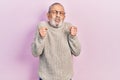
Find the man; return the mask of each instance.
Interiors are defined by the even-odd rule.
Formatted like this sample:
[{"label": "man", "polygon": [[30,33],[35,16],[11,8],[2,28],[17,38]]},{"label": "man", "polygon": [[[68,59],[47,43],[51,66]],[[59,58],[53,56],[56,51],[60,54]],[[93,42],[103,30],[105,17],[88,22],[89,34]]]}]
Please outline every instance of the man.
[{"label": "man", "polygon": [[49,8],[49,10],[47,14],[48,18],[49,21],[44,22],[40,22],[40,24],[38,24],[38,28],[36,33],[34,41],[32,45],[32,52],[34,56],[39,56],[40,65],[39,66],[39,74],[40,80],[70,80],[72,78],[73,74],[73,68],[72,55],[78,56],[80,53],[80,47],[79,42],[77,38],[77,27],[72,26],[70,23],[68,23],[64,22],[65,15],[64,6],[59,3],[53,3]]}]

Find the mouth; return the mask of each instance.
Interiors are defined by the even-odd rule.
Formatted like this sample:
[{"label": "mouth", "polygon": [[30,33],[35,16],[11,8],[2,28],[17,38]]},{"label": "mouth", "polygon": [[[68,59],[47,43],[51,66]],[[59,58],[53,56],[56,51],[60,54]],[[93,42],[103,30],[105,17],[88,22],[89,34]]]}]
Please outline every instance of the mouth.
[{"label": "mouth", "polygon": [[55,19],[55,22],[58,23],[60,22],[60,19]]}]

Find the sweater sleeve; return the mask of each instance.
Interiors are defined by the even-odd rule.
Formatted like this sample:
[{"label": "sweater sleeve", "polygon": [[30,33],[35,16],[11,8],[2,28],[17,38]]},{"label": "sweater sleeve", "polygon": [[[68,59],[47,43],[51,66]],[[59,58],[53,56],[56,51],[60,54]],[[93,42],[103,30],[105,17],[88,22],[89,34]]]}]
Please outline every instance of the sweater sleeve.
[{"label": "sweater sleeve", "polygon": [[68,42],[71,52],[74,56],[78,56],[80,54],[81,48],[79,41],[77,37],[78,36],[72,36],[70,33],[70,27],[73,25],[71,23],[67,23],[68,37]]},{"label": "sweater sleeve", "polygon": [[37,30],[35,34],[35,37],[32,44],[32,52],[33,56],[37,57],[38,56],[39,56],[43,53],[44,47],[45,38],[42,38],[39,34],[39,28],[43,26],[40,24],[39,24],[37,28]]},{"label": "sweater sleeve", "polygon": [[69,33],[68,37],[68,41],[70,48],[71,52],[74,56],[78,56],[80,53],[80,44],[78,39],[77,36],[71,36]]}]

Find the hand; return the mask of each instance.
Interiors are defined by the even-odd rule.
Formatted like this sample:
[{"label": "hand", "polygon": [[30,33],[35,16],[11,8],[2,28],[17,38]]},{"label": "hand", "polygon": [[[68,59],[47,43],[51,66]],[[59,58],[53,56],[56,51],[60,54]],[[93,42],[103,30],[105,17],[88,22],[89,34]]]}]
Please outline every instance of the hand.
[{"label": "hand", "polygon": [[70,33],[72,36],[76,36],[77,34],[77,27],[72,26],[71,28],[70,26]]},{"label": "hand", "polygon": [[39,29],[39,33],[42,38],[44,38],[46,36],[48,28],[44,27],[42,27]]}]

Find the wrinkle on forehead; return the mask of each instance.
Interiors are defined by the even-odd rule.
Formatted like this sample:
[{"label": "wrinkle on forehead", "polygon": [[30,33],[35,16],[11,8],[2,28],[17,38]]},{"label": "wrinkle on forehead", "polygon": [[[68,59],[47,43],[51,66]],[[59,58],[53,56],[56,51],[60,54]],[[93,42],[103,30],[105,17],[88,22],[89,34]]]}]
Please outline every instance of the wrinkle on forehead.
[{"label": "wrinkle on forehead", "polygon": [[64,7],[61,5],[53,5],[50,10],[55,10],[60,11],[64,11]]}]

